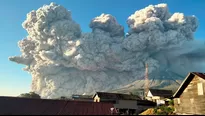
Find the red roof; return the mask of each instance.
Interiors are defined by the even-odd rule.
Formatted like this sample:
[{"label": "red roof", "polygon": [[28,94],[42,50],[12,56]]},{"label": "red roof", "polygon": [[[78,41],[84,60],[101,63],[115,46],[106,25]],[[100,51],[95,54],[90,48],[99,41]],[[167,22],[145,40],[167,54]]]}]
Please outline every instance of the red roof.
[{"label": "red roof", "polygon": [[110,108],[114,107],[112,103],[92,102],[80,101],[76,101],[68,100],[70,101],[64,100],[58,100],[38,99],[22,98],[12,97],[0,97],[0,115],[45,115],[110,115]]}]

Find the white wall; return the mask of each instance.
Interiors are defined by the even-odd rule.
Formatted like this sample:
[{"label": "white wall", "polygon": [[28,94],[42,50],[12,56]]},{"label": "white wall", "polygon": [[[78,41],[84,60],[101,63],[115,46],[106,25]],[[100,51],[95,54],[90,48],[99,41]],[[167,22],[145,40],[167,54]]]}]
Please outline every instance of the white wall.
[{"label": "white wall", "polygon": [[149,91],[147,95],[147,97],[152,97],[153,96],[151,92]]},{"label": "white wall", "polygon": [[157,105],[164,104],[165,104],[165,101],[163,100],[158,100],[156,101]]}]

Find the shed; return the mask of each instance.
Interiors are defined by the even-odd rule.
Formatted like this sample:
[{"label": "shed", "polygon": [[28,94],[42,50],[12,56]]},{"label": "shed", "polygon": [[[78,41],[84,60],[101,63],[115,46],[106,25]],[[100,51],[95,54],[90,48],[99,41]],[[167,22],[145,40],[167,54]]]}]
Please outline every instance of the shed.
[{"label": "shed", "polygon": [[95,103],[96,102],[108,102],[113,103],[115,108],[121,113],[123,113],[127,114],[126,112],[130,112],[128,114],[138,114],[145,110],[149,108],[157,106],[156,105],[156,103],[146,100],[142,100],[139,96],[135,95],[124,94],[116,93],[97,92],[96,93],[93,97]]},{"label": "shed", "polygon": [[190,72],[181,84],[177,91],[173,94],[174,102],[175,112],[178,114],[205,114],[205,91],[204,93],[205,87],[205,73],[194,72]]},{"label": "shed", "polygon": [[167,98],[168,98],[172,97],[173,93],[172,94],[172,90],[168,90],[158,89],[149,89],[149,90],[146,96],[146,99],[157,103],[157,105],[164,104],[165,104],[166,97]]},{"label": "shed", "polygon": [[100,92],[96,92],[96,94],[94,94],[93,98],[95,103],[96,102],[107,102],[108,100],[108,102],[112,101],[113,102],[117,100],[141,100],[141,98],[139,96],[135,95],[124,94],[118,93],[114,93]]}]

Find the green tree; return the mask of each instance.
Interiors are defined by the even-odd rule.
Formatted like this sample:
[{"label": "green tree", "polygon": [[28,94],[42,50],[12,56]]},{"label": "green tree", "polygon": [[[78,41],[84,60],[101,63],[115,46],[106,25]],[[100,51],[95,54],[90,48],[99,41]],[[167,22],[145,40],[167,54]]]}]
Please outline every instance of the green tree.
[{"label": "green tree", "polygon": [[19,97],[28,98],[35,98],[40,99],[41,98],[40,95],[39,95],[34,92],[30,92],[28,93],[24,93],[19,95]]},{"label": "green tree", "polygon": [[171,99],[168,103],[168,104],[173,106],[174,105],[174,101],[172,100]]}]

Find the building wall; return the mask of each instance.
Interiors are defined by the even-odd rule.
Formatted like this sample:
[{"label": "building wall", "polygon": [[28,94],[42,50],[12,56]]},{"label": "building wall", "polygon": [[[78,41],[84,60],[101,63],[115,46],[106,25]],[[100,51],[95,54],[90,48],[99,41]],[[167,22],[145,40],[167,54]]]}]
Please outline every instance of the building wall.
[{"label": "building wall", "polygon": [[163,100],[157,99],[156,101],[157,105],[158,107],[158,105],[165,104],[165,100]]},{"label": "building wall", "polygon": [[155,106],[143,105],[137,105],[137,101],[129,100],[117,100],[117,103],[115,104],[114,105],[115,108],[120,109],[135,109],[136,114],[138,114],[145,110],[149,108],[153,108]]},{"label": "building wall", "polygon": [[129,100],[117,100],[117,102],[118,103],[114,104],[115,108],[121,108],[124,109],[122,108],[129,109],[137,109],[137,101]]},{"label": "building wall", "polygon": [[149,96],[151,97],[146,97],[147,100],[152,101],[157,103],[157,105],[165,104],[165,98],[164,97],[156,96],[151,96],[153,97]]},{"label": "building wall", "polygon": [[152,93],[149,91],[148,92],[147,97],[153,97]]},{"label": "building wall", "polygon": [[153,96],[151,92],[149,91],[146,98],[147,100],[152,101],[157,103],[157,105],[164,104],[165,104],[165,102],[164,97],[157,96]]},{"label": "building wall", "polygon": [[138,96],[142,99],[144,99],[145,95],[144,97],[144,90],[137,90],[136,92]]},{"label": "building wall", "polygon": [[100,102],[100,96],[99,98],[97,94],[94,98],[94,102]]},{"label": "building wall", "polygon": [[184,114],[182,113],[191,114],[205,114],[205,91],[204,93],[205,87],[205,80],[197,76],[196,75],[187,87],[179,98],[175,98],[174,100],[175,112],[177,113]]},{"label": "building wall", "polygon": [[[120,109],[136,109],[136,110],[137,115],[139,112],[140,114],[142,110],[143,111],[149,108],[153,107],[155,106],[143,105],[137,105],[137,101],[135,100],[115,100],[117,102],[113,103],[113,104],[115,108]],[[95,95],[94,100],[94,102],[111,102],[114,100],[105,99],[99,99],[101,98],[97,95]]]}]

